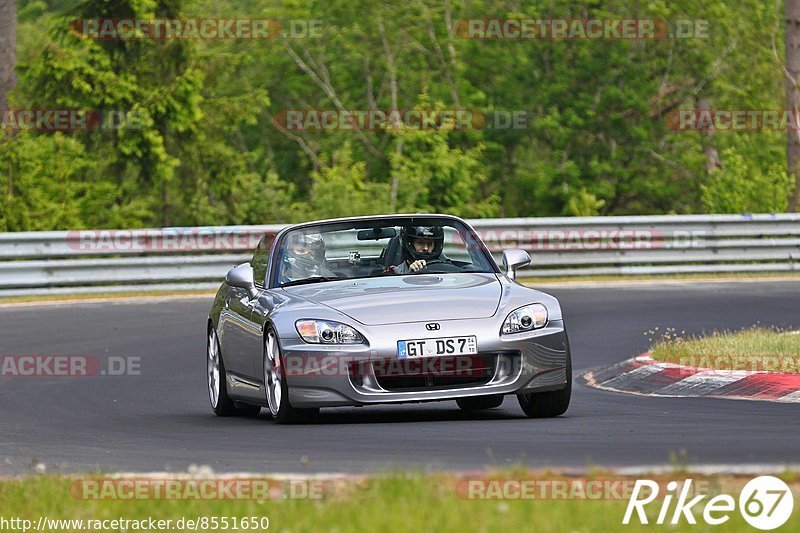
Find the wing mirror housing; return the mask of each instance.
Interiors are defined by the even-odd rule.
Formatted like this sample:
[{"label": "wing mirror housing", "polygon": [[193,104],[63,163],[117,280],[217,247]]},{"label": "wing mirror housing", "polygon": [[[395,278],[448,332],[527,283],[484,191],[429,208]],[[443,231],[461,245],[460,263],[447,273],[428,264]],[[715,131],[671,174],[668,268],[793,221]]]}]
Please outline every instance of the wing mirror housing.
[{"label": "wing mirror housing", "polygon": [[529,255],[525,250],[519,249],[509,249],[503,251],[503,265],[506,275],[511,279],[516,279],[516,272],[518,269],[531,263],[531,259]]},{"label": "wing mirror housing", "polygon": [[249,263],[244,263],[228,271],[226,278],[226,283],[230,286],[245,289],[248,293],[250,299],[254,299],[258,294],[254,281],[254,275],[252,267]]}]

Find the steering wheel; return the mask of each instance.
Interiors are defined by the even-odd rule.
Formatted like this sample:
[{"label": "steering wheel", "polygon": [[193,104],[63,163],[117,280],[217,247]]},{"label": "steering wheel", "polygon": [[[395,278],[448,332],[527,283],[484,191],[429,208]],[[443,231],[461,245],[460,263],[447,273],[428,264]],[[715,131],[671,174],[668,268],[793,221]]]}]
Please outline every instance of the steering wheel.
[{"label": "steering wheel", "polygon": [[460,272],[461,268],[457,266],[438,259],[434,259],[426,262],[426,266],[420,269],[415,272],[416,274],[423,273],[437,273]]}]

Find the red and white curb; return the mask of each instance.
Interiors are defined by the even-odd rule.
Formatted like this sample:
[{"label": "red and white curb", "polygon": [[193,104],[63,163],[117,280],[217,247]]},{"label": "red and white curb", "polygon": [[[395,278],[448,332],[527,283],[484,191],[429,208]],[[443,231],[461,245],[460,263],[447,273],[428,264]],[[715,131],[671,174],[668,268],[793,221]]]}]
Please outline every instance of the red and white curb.
[{"label": "red and white curb", "polygon": [[800,403],[800,374],[757,371],[723,370],[684,366],[672,363],[659,362],[645,354],[624,361],[610,367],[588,371],[583,376],[588,385],[599,389],[634,394],[667,397],[704,397],[774,401],[790,403]]}]

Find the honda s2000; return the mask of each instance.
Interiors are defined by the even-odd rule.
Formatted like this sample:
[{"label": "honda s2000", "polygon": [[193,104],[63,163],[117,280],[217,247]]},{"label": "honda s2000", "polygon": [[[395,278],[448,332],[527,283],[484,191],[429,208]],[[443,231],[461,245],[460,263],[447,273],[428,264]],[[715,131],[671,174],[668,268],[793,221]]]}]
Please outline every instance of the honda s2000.
[{"label": "honda s2000", "polygon": [[478,235],[464,220],[448,215],[387,215],[319,221],[293,225],[261,240],[250,261],[229,271],[215,298],[207,323],[207,381],[211,406],[218,416],[254,415],[266,407],[278,423],[312,421],[323,407],[452,400],[464,411],[499,407],[505,395],[514,394],[528,417],[554,417],[566,412],[571,398],[571,356],[561,308],[556,298],[515,282],[516,270],[531,261],[526,251],[516,249],[503,251],[501,270]]}]

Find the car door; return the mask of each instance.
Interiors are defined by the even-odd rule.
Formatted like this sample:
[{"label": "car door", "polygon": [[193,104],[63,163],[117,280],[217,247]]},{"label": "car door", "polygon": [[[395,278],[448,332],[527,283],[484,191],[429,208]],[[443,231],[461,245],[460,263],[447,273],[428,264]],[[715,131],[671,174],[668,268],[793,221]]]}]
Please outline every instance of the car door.
[{"label": "car door", "polygon": [[[229,287],[220,319],[224,336],[223,343],[223,355],[227,371],[236,382],[232,391],[234,396],[242,396],[241,392],[257,386],[258,377],[261,372],[261,357],[263,349],[261,338],[262,334],[261,324],[252,320],[253,306],[258,297],[252,298],[244,288]],[[263,237],[256,249],[250,263],[253,268],[256,287],[259,292],[263,291],[264,272],[269,253],[267,239]]]},{"label": "car door", "polygon": [[246,314],[247,327],[243,341],[243,349],[246,354],[247,361],[243,361],[243,376],[255,383],[263,381],[263,353],[264,349],[263,342],[263,321],[259,312],[253,312],[260,308],[259,303],[266,296],[265,285],[266,272],[270,257],[270,248],[272,240],[271,235],[265,235],[260,241],[254,253],[251,263],[253,270],[254,280],[258,294],[257,298],[248,299],[243,310]]},{"label": "car door", "polygon": [[263,366],[265,326],[275,308],[286,300],[278,291],[269,288],[270,264],[277,258],[273,257],[278,253],[273,249],[275,237],[268,234],[260,241],[252,264],[254,271],[254,278],[256,286],[259,291],[259,296],[251,302],[251,308],[250,321],[257,325],[258,335],[250,341],[253,345],[255,375],[253,379],[259,383],[261,390],[265,392]]},{"label": "car door", "polygon": [[225,316],[224,349],[223,354],[227,372],[237,377],[252,378],[253,372],[252,341],[253,336],[258,334],[258,325],[251,322],[251,300],[246,290],[232,286],[224,303],[223,312]]}]

